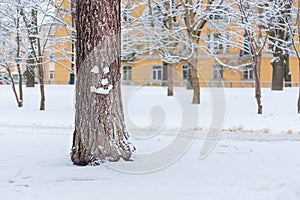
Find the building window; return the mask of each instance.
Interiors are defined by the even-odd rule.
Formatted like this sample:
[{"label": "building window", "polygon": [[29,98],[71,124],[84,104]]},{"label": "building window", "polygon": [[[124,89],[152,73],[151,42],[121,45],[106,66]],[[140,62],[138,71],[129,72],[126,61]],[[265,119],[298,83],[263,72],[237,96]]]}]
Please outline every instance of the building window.
[{"label": "building window", "polygon": [[153,80],[162,80],[162,71],[161,66],[153,66],[152,71],[153,76]]},{"label": "building window", "polygon": [[228,34],[214,33],[208,35],[208,48],[212,51],[221,50],[225,51],[230,48],[229,47],[228,42],[229,38]]},{"label": "building window", "polygon": [[209,20],[220,20],[227,21],[227,16],[229,12],[228,9],[228,5],[220,5],[213,7],[212,5],[211,10],[209,17]]},{"label": "building window", "polygon": [[54,71],[49,71],[49,80],[54,80],[54,73],[55,75]]},{"label": "building window", "polygon": [[229,10],[229,6],[228,4],[224,4],[224,5],[211,6],[210,13],[208,17],[207,29],[210,30],[221,30],[229,27],[230,23],[230,21],[228,17]]},{"label": "building window", "polygon": [[182,66],[182,78],[183,80],[187,80],[189,75],[190,68],[189,65],[186,64]]},{"label": "building window", "polygon": [[130,66],[124,66],[123,69],[123,80],[132,80],[132,67]]},{"label": "building window", "polygon": [[249,38],[246,33],[243,35],[243,49],[241,49],[240,53],[240,57],[241,56],[249,55],[250,53],[249,42]]},{"label": "building window", "polygon": [[245,66],[245,67],[243,71],[243,80],[253,80],[254,75],[253,74],[253,67],[252,65],[249,65]]},{"label": "building window", "polygon": [[213,66],[213,79],[216,80],[223,80],[223,74],[224,70],[222,65],[218,64],[217,64]]}]

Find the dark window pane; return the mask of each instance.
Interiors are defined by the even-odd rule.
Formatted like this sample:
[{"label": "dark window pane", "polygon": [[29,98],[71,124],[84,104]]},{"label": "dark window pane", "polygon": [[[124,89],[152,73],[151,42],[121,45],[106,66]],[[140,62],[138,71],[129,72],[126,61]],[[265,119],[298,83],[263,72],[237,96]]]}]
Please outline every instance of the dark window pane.
[{"label": "dark window pane", "polygon": [[159,80],[163,79],[162,78],[161,70],[158,70],[158,75],[157,79]]}]

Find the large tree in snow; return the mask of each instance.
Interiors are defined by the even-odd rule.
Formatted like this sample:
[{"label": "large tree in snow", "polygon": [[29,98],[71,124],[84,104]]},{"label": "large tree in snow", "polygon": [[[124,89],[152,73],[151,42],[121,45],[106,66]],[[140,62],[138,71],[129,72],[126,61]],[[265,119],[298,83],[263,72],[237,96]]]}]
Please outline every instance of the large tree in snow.
[{"label": "large tree in snow", "polygon": [[129,160],[131,156],[131,150],[129,146],[128,137],[125,128],[123,111],[121,99],[120,82],[121,31],[120,14],[120,0],[76,0],[76,27],[77,31],[76,54],[76,69],[77,73],[76,92],[76,96],[75,129],[73,139],[72,153],[71,158],[74,164],[79,165],[84,165],[97,163],[98,161],[107,159],[111,161],[118,161],[121,157],[125,160]]}]

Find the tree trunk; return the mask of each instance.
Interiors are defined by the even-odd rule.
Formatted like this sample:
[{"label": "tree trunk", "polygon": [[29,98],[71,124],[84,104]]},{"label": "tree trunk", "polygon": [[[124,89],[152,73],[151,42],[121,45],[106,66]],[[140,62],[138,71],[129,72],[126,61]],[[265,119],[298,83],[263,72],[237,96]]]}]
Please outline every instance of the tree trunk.
[{"label": "tree trunk", "polygon": [[22,84],[23,80],[21,71],[20,64],[17,64],[17,68],[19,77],[19,94],[18,107],[22,107],[23,105],[23,88]]},{"label": "tree trunk", "polygon": [[37,20],[33,20],[36,18],[37,18],[37,11],[33,9],[31,11],[31,17],[29,21],[27,17],[26,18],[26,14],[25,14],[23,9],[20,10],[20,14],[23,18],[23,22],[24,20],[28,33],[28,37],[30,45],[29,48],[29,55],[26,62],[27,63],[25,75],[26,77],[26,87],[34,87],[35,85],[35,73],[34,71],[37,61],[36,62],[37,55],[35,51],[35,47],[37,46],[36,41],[37,38],[35,30],[35,26],[37,26]]},{"label": "tree trunk", "polygon": [[[35,8],[31,8],[31,16],[30,20],[28,20],[23,10],[19,11],[22,16],[28,30],[28,34],[30,45],[30,54],[29,59],[28,59],[30,64],[32,63],[31,70],[27,70],[26,75],[30,78],[30,82],[25,85],[32,86],[32,80],[34,81],[32,76],[35,73],[30,73],[33,71],[34,67],[37,67],[38,71],[38,76],[40,87],[40,110],[45,110],[45,101],[44,80],[44,71],[43,56],[41,42],[41,38],[39,37],[38,18],[38,12]],[[32,57],[32,62],[31,60]],[[34,87],[34,82],[33,84]]]},{"label": "tree trunk", "polygon": [[257,66],[261,65],[260,64],[259,62],[261,61],[261,54],[257,56],[256,57],[254,63],[253,70],[255,82],[255,96],[257,103],[258,109],[257,113],[260,114],[262,114],[262,110],[263,108],[261,104],[261,92],[260,79],[258,70]]},{"label": "tree trunk", "polygon": [[44,81],[44,68],[42,63],[42,59],[39,59],[38,70],[39,68],[39,77],[40,93],[41,97],[40,98],[40,110],[45,110],[45,96]]},{"label": "tree trunk", "polygon": [[[193,53],[193,55],[192,55],[189,63],[190,65],[191,70],[191,75],[192,85],[191,85],[193,89],[193,98],[192,103],[195,104],[200,104],[200,86],[198,74],[197,67],[197,53]],[[196,49],[195,51],[197,51]]]},{"label": "tree trunk", "polygon": [[289,64],[289,54],[285,54],[287,55],[284,55],[284,75],[285,87],[291,87],[291,74]]},{"label": "tree trunk", "polygon": [[168,90],[167,95],[169,96],[173,96],[174,84],[174,76],[175,64],[171,63],[169,63],[168,66]]},{"label": "tree trunk", "polygon": [[77,31],[76,52],[76,71],[77,69],[75,116],[75,128],[73,136],[73,141],[71,158],[73,163],[77,165],[99,164],[99,161],[107,159],[111,161],[118,161],[121,157],[125,160],[129,160],[131,156],[131,150],[129,145],[127,132],[125,130],[123,110],[121,99],[120,82],[121,27],[120,20],[120,0],[88,0],[84,1],[80,0],[76,0],[76,27]]},{"label": "tree trunk", "polygon": [[[17,45],[17,53],[16,64],[19,77],[19,94],[18,107],[22,107],[23,105],[23,86],[22,88],[23,77],[20,64],[21,62],[21,58],[20,54],[21,48],[21,43],[20,45],[21,40],[19,30],[20,23],[20,19],[18,16],[16,23],[17,27],[17,35],[16,39]],[[19,9],[17,9],[17,12],[19,16]]]},{"label": "tree trunk", "polygon": [[35,62],[31,56],[29,56],[26,63],[27,64],[25,73],[26,79],[26,87],[35,87],[35,79],[34,64]]},{"label": "tree trunk", "polygon": [[12,83],[12,87],[15,98],[17,102],[18,107],[21,107],[22,106],[22,102],[20,102],[17,91],[15,85],[13,77],[10,69],[8,65],[7,68],[6,67],[11,83]]},{"label": "tree trunk", "polygon": [[164,61],[163,60],[162,73],[162,86],[167,86],[168,84],[168,63]]},{"label": "tree trunk", "polygon": [[283,86],[284,70],[284,58],[281,54],[281,56],[275,56],[275,57],[271,63],[273,71],[272,76],[272,90],[283,90]]}]

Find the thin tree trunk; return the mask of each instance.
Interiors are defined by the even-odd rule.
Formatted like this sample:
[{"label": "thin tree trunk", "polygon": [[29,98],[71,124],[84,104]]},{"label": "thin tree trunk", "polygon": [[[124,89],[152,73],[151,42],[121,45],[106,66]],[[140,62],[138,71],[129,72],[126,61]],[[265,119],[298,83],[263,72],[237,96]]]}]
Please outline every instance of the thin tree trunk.
[{"label": "thin tree trunk", "polygon": [[287,55],[284,55],[285,60],[284,65],[284,75],[285,87],[291,87],[291,74],[289,64],[290,66],[289,61],[289,54],[285,54]]},{"label": "thin tree trunk", "polygon": [[193,93],[193,98],[192,103],[195,104],[200,104],[200,86],[198,74],[197,67],[197,53],[193,53],[192,57],[191,55],[190,65],[191,71],[192,87],[194,92]]},{"label": "thin tree trunk", "polygon": [[27,65],[26,68],[25,77],[26,75],[26,87],[35,87],[35,73],[34,68],[35,62],[33,56],[32,58],[32,54],[30,54],[27,59],[26,64]]},{"label": "thin tree trunk", "polygon": [[167,86],[168,82],[168,66],[169,66],[167,62],[163,61],[162,72],[162,86]]},{"label": "thin tree trunk", "polygon": [[22,102],[20,102],[19,98],[15,85],[13,77],[10,70],[9,66],[6,67],[8,68],[6,68],[8,72],[9,77],[11,81],[12,85],[13,92],[17,103],[18,107],[21,107]]},{"label": "thin tree trunk", "polygon": [[[167,80],[168,80],[167,83],[168,87],[167,96],[173,96],[174,82],[174,72],[175,64],[171,63],[168,63],[167,66],[168,75]],[[168,16],[168,24],[167,26],[169,30],[173,31],[174,26],[173,21],[173,20],[176,21],[176,17],[174,20],[173,17],[174,16]],[[169,1],[167,4],[167,10],[171,13],[173,14],[174,1]],[[173,54],[174,48],[175,50],[176,45],[172,44],[168,44],[170,53]],[[173,39],[170,35],[168,41],[173,41]]]},{"label": "thin tree trunk", "polygon": [[31,11],[31,20],[28,20],[28,19],[25,14],[23,9],[20,10],[20,14],[23,18],[23,22],[24,20],[28,33],[28,37],[30,45],[29,51],[29,55],[26,62],[27,63],[25,75],[26,75],[26,87],[35,87],[35,74],[34,70],[37,62],[36,59],[37,59],[37,55],[35,51],[36,43],[37,38],[36,37],[35,26],[37,26],[37,20],[33,20],[37,17],[37,14],[35,10],[33,8]]},{"label": "thin tree trunk", "polygon": [[259,73],[257,67],[257,66],[261,65],[259,63],[261,60],[261,54],[257,56],[256,56],[253,68],[255,83],[255,96],[257,103],[258,109],[257,113],[260,114],[262,114],[263,105],[262,107],[261,103],[261,91],[260,80]]},{"label": "thin tree trunk", "polygon": [[169,96],[173,96],[174,84],[174,71],[175,66],[174,65],[176,64],[170,63],[168,65],[168,90],[167,95]]},{"label": "thin tree trunk", "polygon": [[[16,64],[19,77],[19,100],[18,107],[22,107],[23,105],[23,86],[22,88],[23,76],[21,70],[21,65],[20,67],[21,60],[20,51],[21,47],[20,43],[21,39],[20,38],[20,34],[19,30],[20,20],[18,16],[16,23],[17,33],[16,41],[17,43],[17,55]],[[19,9],[17,9],[17,12],[19,16]]]},{"label": "thin tree trunk", "polygon": [[44,80],[44,70],[42,62],[42,59],[38,59],[40,60],[40,63],[38,65],[39,73],[38,71],[39,75],[39,79],[40,91],[40,110],[45,110],[45,95]]},{"label": "thin tree trunk", "polygon": [[128,140],[128,136],[125,128],[123,110],[121,99],[120,82],[121,31],[120,16],[120,0],[116,0],[112,1],[108,0],[76,0],[76,27],[77,31],[76,50],[76,71],[77,69],[75,116],[75,128],[73,136],[73,141],[71,158],[73,163],[77,165],[97,164],[102,160],[118,161],[121,157],[125,160],[129,160],[131,156],[131,151]]}]

